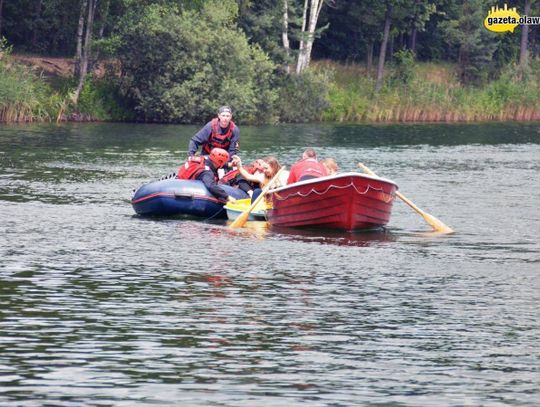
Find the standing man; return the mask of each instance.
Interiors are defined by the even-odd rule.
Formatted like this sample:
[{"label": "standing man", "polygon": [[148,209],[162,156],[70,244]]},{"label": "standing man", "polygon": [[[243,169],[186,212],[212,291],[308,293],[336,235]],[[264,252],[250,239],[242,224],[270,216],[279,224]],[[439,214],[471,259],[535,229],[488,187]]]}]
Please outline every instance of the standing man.
[{"label": "standing man", "polygon": [[209,155],[213,148],[220,148],[225,150],[229,153],[229,157],[236,155],[239,149],[240,130],[232,120],[232,109],[228,106],[221,106],[218,110],[218,116],[209,122],[191,138],[188,149],[188,156],[193,157],[201,145],[202,147],[201,154]]}]

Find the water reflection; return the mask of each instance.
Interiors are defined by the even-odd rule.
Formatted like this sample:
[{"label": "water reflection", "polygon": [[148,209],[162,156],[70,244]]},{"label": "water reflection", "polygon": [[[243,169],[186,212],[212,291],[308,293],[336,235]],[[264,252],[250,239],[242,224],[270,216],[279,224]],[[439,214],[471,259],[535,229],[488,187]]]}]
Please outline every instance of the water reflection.
[{"label": "water reflection", "polygon": [[340,246],[354,246],[363,247],[376,246],[381,244],[393,242],[398,240],[398,235],[393,233],[388,229],[382,228],[370,231],[333,231],[318,229],[286,228],[282,227],[270,226],[271,233],[278,234],[280,238],[288,240],[294,240],[309,243],[316,243]]}]

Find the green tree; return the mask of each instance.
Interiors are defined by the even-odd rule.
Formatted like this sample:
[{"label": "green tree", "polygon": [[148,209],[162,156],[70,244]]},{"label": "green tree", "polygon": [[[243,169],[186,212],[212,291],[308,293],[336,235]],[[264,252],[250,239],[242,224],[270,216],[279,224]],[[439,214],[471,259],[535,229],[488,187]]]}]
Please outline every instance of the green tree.
[{"label": "green tree", "polygon": [[180,10],[177,6],[152,4],[128,13],[118,33],[110,42],[122,66],[121,87],[132,102],[138,118],[142,121],[191,123],[212,117],[220,104],[230,104],[235,111],[235,118],[240,121],[261,122],[271,120],[278,92],[272,88],[272,77],[274,65],[258,46],[249,45],[246,37],[235,25],[238,9],[235,1],[221,1],[209,0],[198,10]]},{"label": "green tree", "polygon": [[478,85],[484,83],[488,76],[491,66],[491,62],[500,40],[496,33],[492,33],[484,28],[483,23],[488,7],[486,3],[482,0],[470,0],[456,7],[456,17],[442,22],[440,26],[446,36],[447,41],[449,45],[457,49],[457,60],[459,67],[459,73],[460,79],[463,84],[474,84]]}]

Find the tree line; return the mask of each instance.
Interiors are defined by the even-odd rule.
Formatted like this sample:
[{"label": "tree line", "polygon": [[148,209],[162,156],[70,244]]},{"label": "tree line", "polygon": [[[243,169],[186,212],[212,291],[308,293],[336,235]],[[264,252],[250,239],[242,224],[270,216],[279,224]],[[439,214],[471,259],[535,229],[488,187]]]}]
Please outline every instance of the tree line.
[{"label": "tree line", "polygon": [[[375,94],[385,85],[385,69],[389,63],[406,68],[418,60],[456,63],[461,83],[468,86],[480,86],[497,77],[511,64],[520,78],[535,72],[540,51],[540,27],[524,26],[511,33],[491,33],[484,28],[483,21],[493,3],[483,0],[385,0],[380,2],[335,0],[80,0],[0,0],[0,37],[4,37],[15,52],[74,58],[76,84],[71,99],[77,104],[94,64],[99,60],[111,62],[111,83],[139,121],[189,123],[212,114],[218,100],[225,100],[241,112],[244,120],[254,122],[273,120],[296,121],[308,120],[325,106],[328,76],[308,70],[313,58],[365,65],[367,74],[375,79]],[[540,0],[507,1],[508,7],[516,7],[521,15],[540,15]],[[293,97],[305,102],[297,105],[296,113],[290,110]]]}]

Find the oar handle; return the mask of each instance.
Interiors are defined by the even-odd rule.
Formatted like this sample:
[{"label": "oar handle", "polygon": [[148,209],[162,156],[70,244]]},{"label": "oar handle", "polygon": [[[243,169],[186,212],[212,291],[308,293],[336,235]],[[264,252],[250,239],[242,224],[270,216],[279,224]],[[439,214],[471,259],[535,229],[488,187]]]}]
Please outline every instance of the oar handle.
[{"label": "oar handle", "polygon": [[[411,201],[403,195],[398,191],[394,193],[402,200],[410,206],[416,211],[423,216],[424,215],[424,211],[423,211]],[[369,168],[362,163],[358,163],[358,167],[359,167],[365,172],[370,175],[377,177],[379,176]]]},{"label": "oar handle", "polygon": [[238,216],[230,225],[231,228],[241,228],[246,222],[249,217],[249,215],[257,205],[264,197],[278,178],[284,169],[283,166],[274,176],[270,181],[263,189],[259,196],[253,202],[248,209]]}]

